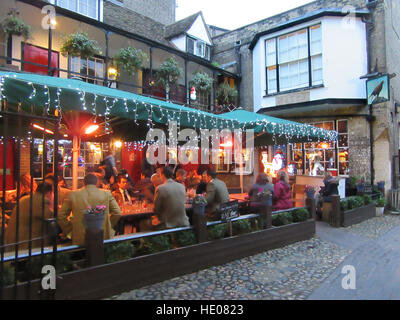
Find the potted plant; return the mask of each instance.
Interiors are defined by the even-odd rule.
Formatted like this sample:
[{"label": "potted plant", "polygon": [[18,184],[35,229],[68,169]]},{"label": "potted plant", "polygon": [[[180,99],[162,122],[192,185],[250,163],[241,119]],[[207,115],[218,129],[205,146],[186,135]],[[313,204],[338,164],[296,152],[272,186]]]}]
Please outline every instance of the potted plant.
[{"label": "potted plant", "polygon": [[[114,56],[113,60],[115,65],[116,65],[118,70],[123,70],[127,72],[131,76],[133,76],[137,70],[142,68],[144,60],[147,60],[147,55],[142,50],[131,47],[121,48],[118,53]],[[120,74],[120,71],[117,72]]]},{"label": "potted plant", "polygon": [[315,193],[316,190],[314,186],[310,185],[306,185],[305,188],[305,192],[307,196],[308,199],[314,199]]},{"label": "potted plant", "polygon": [[157,83],[157,84],[162,86],[165,90],[166,94],[166,99],[169,100],[169,96],[170,88],[172,85],[176,84],[179,78],[183,71],[179,66],[177,61],[172,58],[169,58],[161,64],[159,68],[156,73]]},{"label": "potted plant", "polygon": [[31,26],[27,24],[25,24],[23,20],[19,17],[19,11],[16,9],[10,9],[10,10],[6,18],[1,22],[1,26],[3,30],[4,33],[9,37],[13,35],[20,36],[24,36],[25,40],[31,37]]},{"label": "potted plant", "polygon": [[214,81],[212,77],[205,73],[197,72],[189,83],[190,87],[195,87],[198,92],[202,93],[209,93],[211,90]]},{"label": "potted plant", "polygon": [[383,198],[381,198],[376,201],[376,216],[383,216],[384,211],[386,203],[385,199]]},{"label": "potted plant", "polygon": [[357,191],[358,193],[362,193],[365,192],[365,180],[364,178],[360,178],[362,179],[358,180],[356,185]]},{"label": "potted plant", "polygon": [[207,204],[207,202],[204,196],[198,195],[197,194],[194,198],[192,203],[193,213],[198,214],[204,215],[205,213],[205,208]]},{"label": "potted plant", "polygon": [[25,23],[19,16],[19,11],[14,8],[10,9],[6,18],[1,21],[1,28],[6,36],[7,40],[7,47],[6,56],[10,58],[8,59],[6,64],[11,65],[12,63],[11,57],[12,57],[12,35],[18,36],[22,36],[25,40],[31,38],[31,26]]},{"label": "potted plant", "polygon": [[98,206],[94,207],[96,208],[91,208],[89,205],[88,208],[84,214],[84,223],[86,227],[86,229],[95,230],[100,230],[102,227],[106,207],[105,205],[102,205]]},{"label": "potted plant", "polygon": [[97,41],[89,39],[88,33],[82,32],[77,32],[73,34],[69,34],[66,38],[60,50],[63,55],[65,56],[69,55],[73,57],[80,57],[86,59],[101,54],[101,50],[98,46]]},{"label": "potted plant", "polygon": [[236,103],[236,99],[238,95],[238,92],[234,86],[233,88],[227,83],[221,83],[218,87],[216,91],[216,95],[217,101],[219,105],[231,105]]}]

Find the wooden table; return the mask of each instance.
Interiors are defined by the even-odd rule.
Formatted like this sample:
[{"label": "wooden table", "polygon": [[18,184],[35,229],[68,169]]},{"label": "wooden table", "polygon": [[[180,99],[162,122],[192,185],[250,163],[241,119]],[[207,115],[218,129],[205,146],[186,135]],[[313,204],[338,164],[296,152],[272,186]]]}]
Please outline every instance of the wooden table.
[{"label": "wooden table", "polygon": [[248,195],[247,193],[239,193],[237,194],[231,194],[229,195],[231,200],[238,200],[240,202],[250,201],[247,199]]},{"label": "wooden table", "polygon": [[[127,224],[131,225],[136,228],[137,232],[139,232],[139,221],[146,219],[150,219],[154,215],[154,205],[148,205],[147,209],[146,207],[139,210],[135,210],[135,207],[125,207],[122,212],[121,217],[115,228],[116,232],[120,235],[124,234],[124,229]],[[192,209],[192,204],[185,204],[185,209],[188,210]]]}]

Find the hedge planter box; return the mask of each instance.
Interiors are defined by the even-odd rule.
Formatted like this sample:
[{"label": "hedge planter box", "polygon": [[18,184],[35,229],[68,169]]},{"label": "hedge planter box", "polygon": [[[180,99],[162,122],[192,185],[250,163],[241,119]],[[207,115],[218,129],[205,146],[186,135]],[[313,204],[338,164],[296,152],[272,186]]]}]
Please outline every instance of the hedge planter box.
[{"label": "hedge planter box", "polygon": [[[315,234],[315,220],[311,220],[262,230],[232,237],[201,243],[185,247],[133,258],[128,260],[93,267],[63,274],[57,278],[55,299],[97,299],[109,297],[116,294],[166,280],[178,276],[198,271],[215,265],[219,265],[269,250],[279,248],[299,241],[303,241],[312,238]],[[41,280],[34,280],[29,287],[27,283],[18,284],[16,295],[17,299],[27,299],[27,292],[31,299],[40,299],[39,295]],[[14,294],[14,287],[6,287],[4,291],[3,299],[12,299]]]},{"label": "hedge planter box", "polygon": [[342,217],[341,222],[342,220],[342,226],[344,227],[348,227],[352,225],[357,224],[374,217],[376,216],[376,207],[374,203],[358,208],[346,211],[341,211]]}]

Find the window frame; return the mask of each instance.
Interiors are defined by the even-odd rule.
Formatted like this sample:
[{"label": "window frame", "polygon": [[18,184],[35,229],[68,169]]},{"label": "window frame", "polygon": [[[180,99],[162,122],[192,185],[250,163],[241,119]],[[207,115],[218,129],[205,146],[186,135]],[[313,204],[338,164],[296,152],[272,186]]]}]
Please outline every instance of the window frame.
[{"label": "window frame", "polygon": [[[104,82],[106,69],[105,58],[104,58],[100,56],[94,56],[90,58],[86,58],[86,61],[89,62],[89,60],[93,60],[95,63],[95,70],[94,68],[95,74],[97,70],[96,67],[96,62],[101,60],[103,65],[103,78],[99,77],[96,76],[98,75],[93,76],[100,79],[94,79],[90,76],[88,72],[87,72],[85,76],[82,72],[81,74],[81,68],[82,64],[80,64],[80,66],[79,72],[73,71],[72,68],[72,59],[75,58],[80,59],[80,63],[81,63],[82,59],[84,59],[80,57],[76,57],[68,56],[68,75],[69,77],[74,76],[82,78],[82,80],[88,83],[98,84]],[[89,70],[89,63],[87,63],[87,70]],[[79,75],[78,75],[74,73],[79,73]]]},{"label": "window frame", "polygon": [[[89,18],[94,19],[99,21],[102,20],[101,17],[101,9],[102,5],[101,5],[103,0],[95,0],[96,4],[96,16],[94,17],[87,14],[82,13],[79,9],[80,5],[80,2],[85,0],[73,0],[76,4],[76,10],[71,10],[62,6],[60,6],[59,1],[60,0],[55,0],[55,5],[66,10],[70,10],[71,11]],[[72,0],[68,0],[66,1],[70,1]]]},{"label": "window frame", "polygon": [[[347,135],[347,147],[339,147],[339,138],[334,144],[334,148],[330,148],[324,149],[324,155],[326,154],[325,152],[331,150],[335,153],[335,164],[334,168],[337,169],[338,176],[348,176],[350,173],[341,173],[340,168],[340,163],[347,163],[347,170],[349,170],[349,160],[350,138],[349,123],[349,119],[338,118],[340,119],[328,120],[323,120],[310,123],[306,124],[314,126],[317,124],[322,124],[322,127],[326,123],[333,123],[334,130],[338,131],[339,127],[339,122],[344,121],[348,124],[346,124],[347,132],[339,133],[339,135]],[[309,169],[307,161],[307,153],[312,152],[310,151],[321,150],[318,148],[316,148],[316,142],[310,142],[310,144],[315,145],[314,148],[307,148],[306,145],[308,143],[299,143],[289,144],[290,148],[290,153],[291,161],[295,161],[294,157],[297,152],[302,152],[302,165],[305,171],[304,170],[303,175]],[[347,161],[340,161],[340,152],[348,151]],[[324,165],[329,161],[325,160],[321,161]],[[297,160],[296,164],[299,162]]]},{"label": "window frame", "polygon": [[[211,46],[204,41],[196,38],[187,34],[186,35],[186,52],[191,54],[197,57],[199,57],[208,61],[212,60],[211,59]],[[202,55],[198,55],[197,52],[197,48],[198,44],[201,44],[203,47],[202,51]],[[193,41],[193,52],[190,52],[189,50],[189,46],[188,44],[189,40],[192,41]]]},{"label": "window frame", "polygon": [[[265,91],[265,96],[269,96],[312,88],[324,86],[323,71],[323,64],[322,23],[320,22],[286,33],[281,34],[271,38],[265,39],[264,44],[265,83],[266,86]],[[281,46],[279,40],[285,37],[288,37],[288,56],[290,51],[289,44],[289,36],[296,34],[296,36],[306,31],[307,47],[307,57],[301,58],[299,57],[295,60],[290,60],[289,56],[287,61],[282,63],[280,60],[280,50]],[[286,66],[290,67],[291,64],[297,63],[300,69],[300,63],[306,59],[308,66],[307,65],[308,81],[307,85],[289,86],[288,88],[282,89],[281,72],[281,67]],[[320,42],[320,53],[312,53],[311,46],[311,40],[312,30],[317,28],[321,29]],[[321,68],[317,68],[322,72],[322,80],[315,82],[313,78],[313,74],[315,70],[313,70],[313,60],[317,57],[321,57]],[[275,82],[274,89],[270,90],[271,85],[269,71],[275,70],[273,82]],[[274,41],[274,53],[269,52],[269,44]],[[275,64],[271,64],[268,57],[272,55],[275,59]],[[299,78],[301,74],[302,74],[299,70],[298,74]],[[288,74],[288,80],[290,80],[290,74]],[[297,46],[299,51],[300,45]]]}]

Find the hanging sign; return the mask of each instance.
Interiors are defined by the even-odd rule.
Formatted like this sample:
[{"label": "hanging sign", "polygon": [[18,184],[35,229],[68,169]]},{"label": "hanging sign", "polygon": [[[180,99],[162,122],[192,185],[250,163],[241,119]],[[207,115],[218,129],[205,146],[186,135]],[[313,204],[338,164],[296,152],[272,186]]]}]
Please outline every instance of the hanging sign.
[{"label": "hanging sign", "polygon": [[382,76],[367,80],[366,84],[367,88],[367,93],[368,105],[376,104],[385,102],[390,100],[390,88],[389,77],[387,74]]}]

